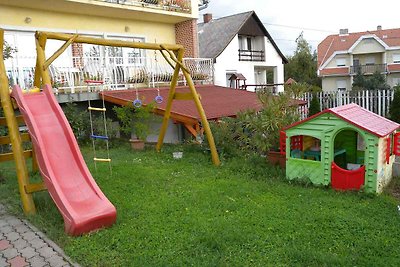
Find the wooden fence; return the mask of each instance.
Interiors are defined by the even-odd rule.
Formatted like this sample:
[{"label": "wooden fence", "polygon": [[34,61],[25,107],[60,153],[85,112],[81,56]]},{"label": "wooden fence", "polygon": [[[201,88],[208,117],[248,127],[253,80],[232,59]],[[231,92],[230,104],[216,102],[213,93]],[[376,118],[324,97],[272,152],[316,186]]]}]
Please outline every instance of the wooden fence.
[{"label": "wooden fence", "polygon": [[[351,91],[329,91],[316,93],[320,104],[321,110],[332,108],[352,103],[356,103],[362,107],[375,113],[382,116],[387,117],[389,111],[389,107],[394,95],[394,91],[389,89],[390,90],[373,90]],[[299,99],[307,101],[307,108],[302,108],[300,111],[303,119],[308,116],[308,110],[312,97],[312,93],[306,93],[301,97]]]}]

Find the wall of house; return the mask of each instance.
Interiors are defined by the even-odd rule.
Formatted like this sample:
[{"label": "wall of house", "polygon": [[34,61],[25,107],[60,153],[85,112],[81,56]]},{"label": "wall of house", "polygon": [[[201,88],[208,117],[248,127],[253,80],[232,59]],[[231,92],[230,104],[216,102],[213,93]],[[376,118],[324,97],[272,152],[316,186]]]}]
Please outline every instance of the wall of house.
[{"label": "wall of house", "polygon": [[[396,63],[394,63],[393,56],[395,54],[399,55],[400,53],[400,49],[396,49],[398,50],[389,50],[386,52],[386,56],[387,62],[388,64],[396,64]],[[398,64],[400,63],[397,63],[397,65]]]},{"label": "wall of house", "polygon": [[[284,83],[284,65],[282,61],[282,58],[278,53],[267,37],[265,37],[266,61],[268,66],[277,66],[274,70],[274,82],[277,83]],[[279,92],[281,92],[285,89],[283,85],[277,87]],[[270,83],[270,81],[267,82]]]},{"label": "wall of house", "polygon": [[330,62],[329,62],[325,68],[337,68],[337,59],[345,59],[345,62],[346,66],[351,66],[352,64],[351,59],[350,61],[350,56],[347,54],[342,54],[338,55],[335,55]]},{"label": "wall of house", "polygon": [[400,84],[400,73],[392,73],[388,75],[387,76],[387,81],[388,85],[390,85],[392,87]]},{"label": "wall of house", "polygon": [[323,91],[337,91],[338,81],[345,81],[346,85],[346,90],[351,90],[352,86],[351,78],[349,77],[340,76],[336,76],[334,77],[326,77],[322,78],[322,87]]},{"label": "wall of house", "polygon": [[[256,84],[256,82],[261,80],[260,77],[256,77],[258,71],[274,68],[275,83],[284,83],[284,67],[282,63],[282,59],[269,41],[265,40],[265,54],[266,62],[259,62],[239,61],[239,57],[238,53],[239,47],[239,43],[238,36],[235,36],[228,46],[225,49],[218,57],[214,66],[214,80],[216,85],[223,86],[229,86],[227,83],[227,74],[236,72],[241,73],[246,77],[246,84]],[[248,91],[254,91],[255,87],[249,87]],[[283,85],[278,89],[283,92]]]},{"label": "wall of house", "polygon": [[[182,136],[179,124],[174,123],[171,119],[169,121],[167,130],[164,139],[164,143],[172,144],[176,144],[181,142],[183,140],[183,136]],[[155,122],[151,124],[151,134],[149,134],[146,140],[148,142],[152,143],[156,143],[158,142],[158,138],[161,127],[162,122]],[[160,119],[158,120],[161,121],[162,117],[158,116],[156,116]]]},{"label": "wall of house", "polygon": [[[390,135],[387,136],[379,139],[378,146],[377,179],[377,186],[376,190],[379,194],[387,184],[388,185],[392,178],[392,171],[393,163],[395,160],[395,155],[391,155],[389,161],[389,163],[386,162],[386,150],[387,152],[386,144],[387,146],[386,138],[390,137]],[[392,141],[393,137],[391,137]]]},{"label": "wall of house", "polygon": [[[24,29],[29,31],[33,31],[37,29],[44,30],[78,33],[108,33],[114,35],[121,35],[145,37],[146,41],[153,42],[156,40],[161,43],[175,43],[175,25],[171,24],[156,22],[141,21],[133,19],[127,19],[109,18],[86,15],[74,14],[50,11],[21,8],[6,6],[0,6],[0,26],[6,30],[16,28],[20,30]],[[31,18],[29,24],[25,21],[27,17]]]},{"label": "wall of house", "polygon": [[189,20],[182,22],[178,23],[175,25],[175,29],[176,43],[179,44],[183,45],[185,49],[184,57],[191,58],[198,58],[199,53],[198,42],[197,19],[191,19],[193,20]]},{"label": "wall of house", "polygon": [[385,52],[385,48],[378,42],[375,39],[371,38],[365,38],[367,39],[363,39],[353,50],[352,53],[355,54],[374,53],[380,53]]},{"label": "wall of house", "polygon": [[[384,58],[384,53],[371,53],[369,54],[357,54],[353,56],[354,59],[358,59],[360,63],[360,65],[366,65],[370,60],[374,60],[374,64],[384,64],[385,59]],[[353,65],[352,63],[351,65]]]}]

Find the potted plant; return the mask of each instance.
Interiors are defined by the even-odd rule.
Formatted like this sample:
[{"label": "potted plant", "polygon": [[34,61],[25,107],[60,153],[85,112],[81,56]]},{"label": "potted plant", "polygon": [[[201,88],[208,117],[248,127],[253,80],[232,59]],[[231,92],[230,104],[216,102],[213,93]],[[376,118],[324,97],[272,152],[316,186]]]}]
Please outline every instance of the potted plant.
[{"label": "potted plant", "polygon": [[131,139],[129,139],[132,149],[139,150],[143,150],[145,142],[151,130],[150,125],[153,120],[153,116],[152,114],[155,107],[155,103],[150,103],[137,108],[130,105],[119,107],[114,107],[113,109],[121,123],[121,131],[127,135],[131,135]]}]

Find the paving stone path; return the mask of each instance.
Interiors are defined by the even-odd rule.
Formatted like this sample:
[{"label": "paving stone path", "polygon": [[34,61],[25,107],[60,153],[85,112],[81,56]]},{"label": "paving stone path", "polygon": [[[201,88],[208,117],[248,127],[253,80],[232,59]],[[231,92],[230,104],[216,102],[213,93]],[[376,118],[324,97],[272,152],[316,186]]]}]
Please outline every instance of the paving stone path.
[{"label": "paving stone path", "polygon": [[79,266],[70,261],[59,247],[42,233],[26,221],[17,218],[8,214],[4,206],[0,203],[0,267],[10,266],[15,267],[29,266],[34,267],[50,266],[52,267]]}]

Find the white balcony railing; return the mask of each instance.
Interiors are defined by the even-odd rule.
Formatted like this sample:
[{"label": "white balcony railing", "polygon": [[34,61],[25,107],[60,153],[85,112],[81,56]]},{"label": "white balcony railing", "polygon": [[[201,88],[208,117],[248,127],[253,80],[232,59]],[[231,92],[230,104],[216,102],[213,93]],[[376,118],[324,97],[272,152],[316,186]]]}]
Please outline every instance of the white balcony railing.
[{"label": "white balcony railing", "polygon": [[191,13],[191,1],[189,0],[96,0],[94,1],[102,2],[118,4],[118,5],[133,6],[147,7],[149,8],[165,10],[186,13]]},{"label": "white balcony railing", "polygon": [[[103,81],[107,90],[127,89],[135,87],[154,87],[166,85],[172,80],[173,70],[167,63],[156,62],[153,60],[148,60],[144,57],[122,58],[124,57],[74,57],[69,64],[50,65],[49,69],[55,93],[82,93],[88,91],[87,82],[89,80]],[[18,84],[23,88],[29,88],[33,86],[34,69],[33,62],[35,62],[35,58],[20,58],[15,61],[21,63],[17,66],[6,62],[6,67],[7,75],[10,81],[10,85]],[[209,84],[213,83],[213,59],[185,58],[184,63],[188,68],[195,83],[199,84]],[[179,77],[179,81],[184,85],[184,80],[182,72]]]}]

